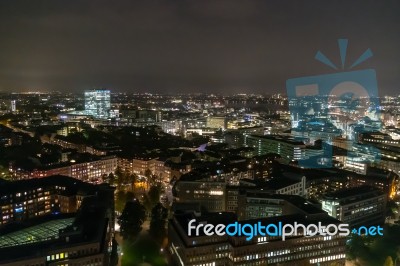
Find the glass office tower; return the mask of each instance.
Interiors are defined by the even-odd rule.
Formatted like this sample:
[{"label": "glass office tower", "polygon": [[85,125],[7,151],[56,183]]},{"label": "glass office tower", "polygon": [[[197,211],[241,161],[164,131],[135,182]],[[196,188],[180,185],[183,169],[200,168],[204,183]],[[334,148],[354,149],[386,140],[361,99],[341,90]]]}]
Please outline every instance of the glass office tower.
[{"label": "glass office tower", "polygon": [[93,117],[101,119],[105,119],[109,117],[111,105],[110,100],[110,90],[89,90],[85,91],[85,111],[88,115],[92,115]]}]

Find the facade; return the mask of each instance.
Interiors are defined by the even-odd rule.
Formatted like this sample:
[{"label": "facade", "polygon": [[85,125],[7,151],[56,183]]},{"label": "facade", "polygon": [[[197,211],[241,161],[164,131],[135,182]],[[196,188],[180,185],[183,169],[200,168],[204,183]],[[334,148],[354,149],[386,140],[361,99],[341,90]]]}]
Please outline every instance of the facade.
[{"label": "facade", "polygon": [[[298,195],[301,196],[306,197],[307,195],[306,182],[306,176],[302,176],[298,178],[278,177],[272,178],[272,179],[266,182],[266,190],[267,190],[274,194]],[[285,173],[288,174],[290,173]]]},{"label": "facade", "polygon": [[14,178],[18,180],[34,178],[41,178],[50,176],[55,175],[62,175],[72,177],[84,181],[93,181],[101,179],[105,175],[112,173],[114,173],[118,162],[117,157],[113,156],[109,156],[105,157],[101,157],[96,160],[81,162],[71,162],[62,164],[58,166],[43,168],[35,169],[31,171],[27,171],[23,169],[17,168],[11,165],[9,169]]},{"label": "facade", "polygon": [[227,130],[224,135],[224,141],[232,148],[237,148],[244,147],[246,143],[246,136],[251,135],[257,135],[261,136],[264,135],[264,127],[260,126],[256,126],[252,127],[247,127]]},{"label": "facade", "polygon": [[213,211],[217,212],[226,210],[225,200],[226,190],[226,182],[212,182],[182,181],[184,182],[178,181],[175,185],[173,189],[174,197],[174,201],[178,203],[198,203],[204,209],[211,212]]},{"label": "facade", "polygon": [[[209,213],[205,214],[191,213],[186,213],[182,214],[175,214],[169,222],[169,240],[168,249],[174,261],[173,265],[186,266],[198,266],[202,265],[213,266],[225,265],[226,266],[240,265],[244,266],[251,265],[285,265],[289,266],[312,265],[332,265],[333,262],[337,265],[345,265],[345,238],[341,236],[321,236],[305,237],[301,235],[282,241],[281,237],[257,236],[248,242],[244,236],[233,236],[221,235],[207,236],[203,234],[198,236],[192,235],[188,236],[188,221],[195,219],[198,224],[222,224],[226,225],[237,221],[234,215],[229,213]],[[312,223],[318,223],[318,218],[313,218],[300,215],[291,215],[289,216],[273,217],[256,220],[250,220],[242,221],[241,224],[246,223],[252,224],[260,222],[263,224],[269,224],[281,222],[286,223],[293,223],[296,221],[306,225]],[[339,224],[339,221],[330,217],[325,217],[322,224]]]},{"label": "facade", "polygon": [[16,100],[11,100],[11,109],[10,107],[11,111],[12,112],[16,112],[17,108],[16,110]]},{"label": "facade", "polygon": [[226,129],[227,125],[227,121],[225,117],[213,116],[207,118],[206,125],[208,128],[225,129]]},{"label": "facade", "polygon": [[183,175],[190,172],[192,169],[190,163],[180,162],[175,163],[170,159],[165,159],[146,157],[136,157],[132,159],[124,158],[118,158],[118,165],[123,171],[127,171],[139,175],[145,175],[147,170],[159,180],[166,182],[168,182],[172,179],[179,179]]},{"label": "facade", "polygon": [[3,183],[0,187],[0,207],[0,226],[15,222],[21,222],[33,218],[51,214],[66,213],[73,213],[77,211],[84,197],[88,195],[93,195],[100,187],[74,179],[69,177],[56,175],[42,178],[16,181]]},{"label": "facade", "polygon": [[[296,196],[295,199],[300,202],[304,201],[302,197],[305,190],[305,179],[304,177],[299,181],[292,181],[281,183],[278,190],[276,186],[268,188],[269,182],[265,182],[262,188],[251,182],[242,182],[242,185],[238,186],[229,185],[225,182],[218,182],[210,180],[205,180],[191,181],[181,180],[177,181],[173,189],[174,202],[179,203],[194,203],[199,204],[202,209],[211,212],[232,212],[237,213],[239,217],[247,217],[254,218],[254,215],[248,213],[255,211],[259,217],[260,213],[266,216],[274,216],[282,214],[281,206],[277,202],[282,202],[287,199],[291,195]],[[267,206],[266,202],[275,202],[271,204],[271,209]]]},{"label": "facade", "polygon": [[326,194],[322,200],[322,209],[326,211],[331,216],[345,223],[347,223],[354,227],[361,226],[378,225],[384,223],[385,217],[387,195],[378,189],[370,186],[362,186],[360,187],[354,187]]},{"label": "facade", "polygon": [[87,90],[84,95],[85,99],[85,110],[86,114],[91,115],[95,118],[101,119],[105,119],[109,117],[110,113],[111,106],[110,97],[110,91],[108,90]]},{"label": "facade", "polygon": [[94,155],[101,156],[105,155],[108,153],[106,151],[100,150],[90,146],[83,144],[78,144],[70,142],[64,139],[62,134],[58,135],[60,136],[56,136],[53,138],[48,139],[44,137],[41,138],[41,139],[43,143],[48,143],[60,146],[65,149],[76,149],[78,152],[83,153],[89,153]]},{"label": "facade", "polygon": [[282,157],[282,160],[286,163],[292,161],[296,161],[309,159],[313,157],[320,156],[323,154],[323,150],[312,146],[306,146],[303,142],[295,140],[291,137],[279,136],[265,136],[248,135],[246,138],[246,146],[254,149],[255,155],[263,155],[271,153],[278,154]]},{"label": "facade", "polygon": [[249,191],[240,193],[238,197],[238,204],[237,215],[239,220],[256,219],[261,218],[282,216],[283,215],[288,215],[299,214],[311,216],[320,216],[324,217],[326,213],[317,205],[299,196],[289,195],[272,195],[263,191],[251,190]]},{"label": "facade", "polygon": [[282,137],[260,136],[250,135],[246,137],[246,145],[255,149],[256,155],[263,155],[271,153],[279,154],[285,161],[298,160],[302,159],[304,156],[305,143],[299,141],[295,141],[291,139]]}]

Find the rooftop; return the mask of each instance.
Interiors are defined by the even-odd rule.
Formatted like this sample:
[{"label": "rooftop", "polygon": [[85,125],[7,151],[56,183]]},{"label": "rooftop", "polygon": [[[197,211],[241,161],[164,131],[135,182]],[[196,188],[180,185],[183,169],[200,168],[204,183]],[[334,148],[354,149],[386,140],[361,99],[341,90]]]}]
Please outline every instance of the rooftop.
[{"label": "rooftop", "polygon": [[4,182],[0,187],[0,195],[6,195],[10,193],[14,193],[18,192],[22,190],[38,188],[43,188],[51,186],[65,186],[66,188],[65,193],[71,192],[72,194],[78,190],[85,190],[92,191],[96,189],[96,186],[70,177],[59,175],[53,175],[55,176],[43,177],[44,178],[31,179],[15,181],[11,182],[12,181]]},{"label": "rooftop", "polygon": [[272,140],[277,141],[283,142],[294,145],[302,145],[306,146],[305,145],[302,141],[295,140],[293,137],[285,136],[264,136],[254,135],[250,135],[250,137],[260,139]]},{"label": "rooftop", "polygon": [[354,202],[360,200],[360,198],[372,198],[378,196],[384,195],[385,194],[378,189],[370,186],[360,186],[358,187],[354,187],[340,190],[330,193],[326,194],[324,197],[325,200],[339,200],[343,202],[341,203],[349,203]]},{"label": "rooftop", "polygon": [[89,243],[99,243],[101,249],[106,248],[104,241],[107,230],[108,221],[107,201],[107,197],[99,196],[86,197],[83,201],[80,209],[73,218],[52,220],[30,227],[23,228],[13,232],[4,235],[0,237],[0,264],[37,257],[43,257],[43,258],[55,250],[60,250],[77,245],[85,245]]},{"label": "rooftop", "polygon": [[35,243],[59,238],[59,230],[73,224],[74,218],[67,218],[65,219],[59,219],[46,222],[33,226],[14,232],[6,234],[0,236],[0,248],[16,246]]}]

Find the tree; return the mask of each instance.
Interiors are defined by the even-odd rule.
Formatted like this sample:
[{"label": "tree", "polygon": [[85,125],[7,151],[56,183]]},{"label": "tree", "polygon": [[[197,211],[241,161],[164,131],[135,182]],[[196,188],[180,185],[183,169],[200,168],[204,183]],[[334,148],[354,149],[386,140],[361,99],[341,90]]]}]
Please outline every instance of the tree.
[{"label": "tree", "polygon": [[101,178],[101,181],[104,183],[108,183],[108,175],[107,174],[103,174]]},{"label": "tree", "polygon": [[133,201],[135,198],[135,196],[133,192],[129,191],[127,192],[126,193],[126,201]]},{"label": "tree", "polygon": [[397,211],[398,206],[397,205],[394,200],[389,200],[387,201],[386,210],[386,216],[391,216],[389,217],[395,218],[395,215]]},{"label": "tree", "polygon": [[124,208],[127,201],[127,196],[125,192],[120,190],[116,192],[115,203],[115,210],[120,213],[122,212]]},{"label": "tree", "polygon": [[115,171],[115,176],[117,181],[117,185],[116,183],[118,189],[120,189],[123,183],[124,177],[124,173],[120,167],[118,166]]},{"label": "tree", "polygon": [[125,206],[120,217],[118,219],[118,224],[120,225],[120,229],[121,235],[124,240],[131,240],[139,234],[142,229],[142,225],[145,219],[145,209],[136,198],[131,201],[126,202]]},{"label": "tree", "polygon": [[166,226],[165,228],[166,220],[168,215],[168,211],[167,209],[163,207],[161,203],[157,203],[153,208],[151,213],[151,217],[149,233],[155,240],[162,241],[166,234]]},{"label": "tree", "polygon": [[149,199],[151,204],[151,208],[153,208],[156,204],[160,202],[161,188],[159,185],[153,185],[155,186],[151,186],[149,190],[147,195]]},{"label": "tree", "polygon": [[118,265],[119,258],[118,255],[118,244],[114,237],[112,240],[112,248],[110,256],[110,264],[108,265],[114,266]]},{"label": "tree", "polygon": [[383,266],[394,266],[394,264],[393,260],[391,256],[388,256],[385,261]]},{"label": "tree", "polygon": [[127,172],[125,176],[125,181],[126,183],[131,185],[131,189],[132,191],[134,190],[134,186],[137,181],[138,178],[136,174]]},{"label": "tree", "polygon": [[366,259],[368,260],[369,255],[371,252],[367,245],[366,244],[365,238],[357,234],[352,234],[349,239],[349,243],[347,246],[347,257],[351,260],[361,259],[365,260]]},{"label": "tree", "polygon": [[152,179],[152,173],[150,169],[146,169],[144,174],[146,178],[147,187],[149,187],[151,185]]},{"label": "tree", "polygon": [[151,186],[147,194],[145,195],[143,203],[147,211],[150,212],[155,205],[160,202],[161,187],[159,186]]},{"label": "tree", "polygon": [[113,173],[110,173],[107,177],[106,179],[108,184],[112,186],[114,185],[115,181],[115,177]]}]

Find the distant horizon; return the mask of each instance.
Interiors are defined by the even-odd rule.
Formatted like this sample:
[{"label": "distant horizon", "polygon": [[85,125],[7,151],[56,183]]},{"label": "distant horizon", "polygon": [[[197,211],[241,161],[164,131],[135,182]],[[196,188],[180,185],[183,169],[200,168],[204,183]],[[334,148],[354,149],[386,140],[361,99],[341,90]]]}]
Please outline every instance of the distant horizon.
[{"label": "distant horizon", "polygon": [[[204,92],[163,92],[141,91],[126,91],[120,90],[113,88],[88,88],[88,89],[69,91],[68,92],[64,91],[55,90],[43,91],[37,90],[15,91],[6,91],[0,90],[0,94],[78,94],[82,93],[82,97],[84,91],[89,90],[110,90],[110,94],[117,94],[140,95],[150,94],[155,95],[175,96],[188,95],[204,95],[227,96],[237,96],[241,95],[256,96],[268,96],[281,95],[287,97],[287,91],[281,92],[262,92],[238,93]],[[387,97],[400,97],[400,90],[397,94],[383,94],[378,95],[378,98]],[[316,95],[316,97],[328,96],[330,95]]]},{"label": "distant horizon", "polygon": [[[400,1],[392,1],[388,3],[377,0],[327,1],[312,0],[300,2],[294,0],[266,1],[249,0],[159,1],[138,1],[120,0],[117,4],[102,0],[61,1],[41,0],[39,4],[29,1],[0,1],[0,91],[20,91],[22,87],[31,90],[38,88],[65,91],[104,87],[126,91],[170,93],[196,92],[229,94],[236,93],[284,93],[286,79],[349,71],[349,68],[364,51],[371,49],[373,56],[352,70],[375,69],[381,95],[391,94],[400,83],[400,35],[398,31],[400,23]],[[313,58],[319,50],[335,65],[342,66],[337,40],[342,38],[348,39],[347,57],[343,69],[334,70]]]}]

